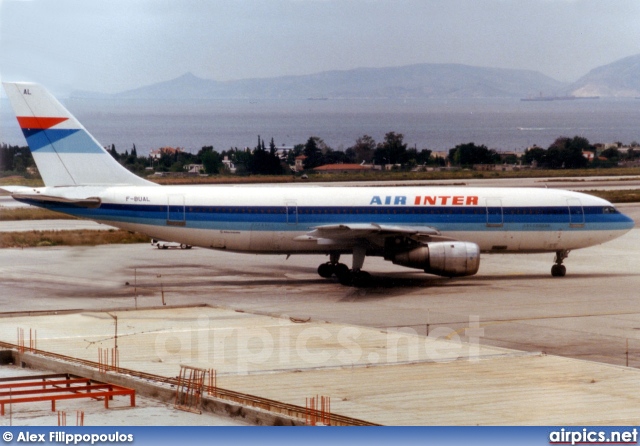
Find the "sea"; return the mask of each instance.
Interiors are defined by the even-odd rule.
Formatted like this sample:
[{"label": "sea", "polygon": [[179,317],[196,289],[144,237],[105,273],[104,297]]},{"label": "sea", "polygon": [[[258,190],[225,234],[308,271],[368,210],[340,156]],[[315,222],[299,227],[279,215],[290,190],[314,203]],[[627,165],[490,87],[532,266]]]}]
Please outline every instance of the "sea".
[{"label": "sea", "polygon": [[[546,148],[557,138],[579,136],[587,138],[591,143],[640,142],[640,99],[592,99],[549,101],[521,101],[516,98],[480,99],[319,99],[295,100],[207,100],[183,102],[155,102],[151,103],[106,99],[76,99],[61,101],[103,146],[115,145],[118,152],[130,151],[134,144],[140,156],[160,147],[180,147],[195,154],[202,146],[212,146],[219,151],[235,148],[255,147],[259,137],[268,144],[272,137],[277,147],[290,147],[304,143],[312,136],[317,136],[334,150],[343,150],[353,145],[360,136],[369,135],[380,143],[388,132],[401,133],[409,147],[443,152],[460,144],[472,142],[500,151],[522,151],[534,145]],[[3,97],[0,101],[0,142],[12,145],[26,145],[7,100]]]}]

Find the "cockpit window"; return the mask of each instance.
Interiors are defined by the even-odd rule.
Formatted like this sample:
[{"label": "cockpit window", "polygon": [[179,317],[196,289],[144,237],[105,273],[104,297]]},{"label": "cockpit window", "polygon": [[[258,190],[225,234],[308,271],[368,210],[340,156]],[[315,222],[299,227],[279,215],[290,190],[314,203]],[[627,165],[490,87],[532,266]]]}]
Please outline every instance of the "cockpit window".
[{"label": "cockpit window", "polygon": [[603,213],[606,214],[615,214],[619,212],[612,206],[607,206],[603,208]]}]

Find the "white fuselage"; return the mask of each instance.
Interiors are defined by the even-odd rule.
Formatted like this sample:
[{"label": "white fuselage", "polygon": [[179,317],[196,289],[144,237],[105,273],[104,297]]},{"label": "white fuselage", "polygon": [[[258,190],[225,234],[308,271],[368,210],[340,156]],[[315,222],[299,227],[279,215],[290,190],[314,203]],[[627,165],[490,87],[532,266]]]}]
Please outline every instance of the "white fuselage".
[{"label": "white fuselage", "polygon": [[370,223],[400,226],[421,226],[435,228],[445,237],[476,243],[483,252],[540,252],[577,249],[599,244],[620,236],[633,227],[633,221],[615,210],[609,202],[589,195],[562,190],[540,189],[448,187],[301,187],[260,185],[256,186],[171,186],[155,187],[133,186],[56,188],[55,193],[71,196],[98,196],[102,202],[99,208],[80,208],[51,205],[47,207],[129,230],[143,232],[154,238],[208,248],[260,253],[288,253],[348,252],[353,245],[336,243],[327,245],[300,237],[322,225]]}]

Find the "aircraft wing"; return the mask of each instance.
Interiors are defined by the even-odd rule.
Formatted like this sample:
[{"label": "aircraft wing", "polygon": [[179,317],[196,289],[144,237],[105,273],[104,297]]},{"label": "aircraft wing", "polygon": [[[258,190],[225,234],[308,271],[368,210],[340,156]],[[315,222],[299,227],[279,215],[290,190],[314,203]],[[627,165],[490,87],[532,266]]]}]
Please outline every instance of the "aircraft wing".
[{"label": "aircraft wing", "polygon": [[443,236],[436,228],[426,226],[398,226],[373,223],[356,224],[339,224],[318,226],[303,236],[296,238],[296,240],[305,241],[311,241],[316,240],[319,244],[346,243],[368,240],[374,242],[379,242],[389,237],[398,236],[405,236],[420,242],[435,241],[447,241],[455,239]]}]

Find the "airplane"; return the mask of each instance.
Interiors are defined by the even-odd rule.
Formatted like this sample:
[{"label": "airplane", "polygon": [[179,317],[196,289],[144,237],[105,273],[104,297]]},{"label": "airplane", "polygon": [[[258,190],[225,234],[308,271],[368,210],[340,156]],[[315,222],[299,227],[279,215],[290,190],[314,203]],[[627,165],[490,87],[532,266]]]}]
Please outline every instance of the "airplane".
[{"label": "airplane", "polygon": [[[589,195],[570,191],[538,188],[442,187],[334,187],[271,185],[249,186],[161,186],[136,176],[120,165],[46,89],[35,83],[4,83],[4,87],[45,185],[41,187],[3,186],[18,201],[148,235],[152,238],[192,246],[235,252],[261,254],[325,254],[330,260],[319,265],[317,272],[323,278],[335,277],[343,285],[366,286],[372,277],[362,269],[366,256],[378,256],[395,264],[446,277],[472,276],[478,272],[481,253],[556,253],[551,273],[555,277],[566,276],[564,262],[570,251],[600,244],[621,236],[635,227],[633,220],[621,213],[608,201]],[[352,254],[351,268],[340,261],[340,256]]]}]

